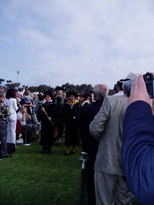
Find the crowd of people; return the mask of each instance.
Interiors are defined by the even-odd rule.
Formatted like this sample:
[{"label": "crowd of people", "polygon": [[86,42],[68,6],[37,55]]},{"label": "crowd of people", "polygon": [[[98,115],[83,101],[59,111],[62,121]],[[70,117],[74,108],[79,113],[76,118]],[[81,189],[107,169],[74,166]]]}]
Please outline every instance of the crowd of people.
[{"label": "crowd of people", "polygon": [[[65,155],[70,155],[76,153],[76,147],[82,145],[82,152],[86,153],[87,157],[85,173],[85,178],[87,189],[87,193],[88,205],[131,205],[133,196],[143,205],[154,204],[153,183],[152,179],[153,173],[153,143],[154,139],[153,116],[154,111],[152,100],[150,100],[147,92],[145,83],[142,76],[137,77],[137,75],[131,73],[124,79],[119,79],[115,85],[113,95],[108,95],[109,90],[106,84],[99,84],[95,85],[91,93],[83,93],[79,95],[77,93],[70,91],[66,93],[60,86],[55,95],[49,91],[37,94],[30,93],[27,88],[21,97],[16,89],[9,89],[5,91],[1,87],[0,92],[0,138],[1,144],[0,159],[7,157],[11,157],[13,152],[15,152],[17,144],[17,140],[22,136],[24,144],[29,145],[36,137],[39,132],[40,135],[40,144],[42,148],[41,154],[50,154],[53,145],[61,145],[63,136],[66,148]],[[129,97],[124,89],[124,85],[127,80],[131,80],[132,85]]]},{"label": "crowd of people", "polygon": [[[60,87],[56,90],[55,95],[49,91],[42,93],[32,93],[27,89],[22,93],[24,94],[19,93],[17,89],[11,88],[6,90],[2,87],[0,87],[0,92],[1,112],[0,117],[5,123],[5,134],[1,138],[1,159],[5,157],[11,157],[15,151],[17,146],[17,143],[22,137],[24,146],[29,146],[33,140],[37,139],[39,134],[40,138],[40,144],[42,147],[41,154],[47,153],[50,154],[53,144],[60,145],[64,135],[64,143],[66,146],[66,150],[65,155],[69,155],[76,152],[76,147],[82,144],[82,146],[86,142],[82,132],[82,127],[79,120],[82,108],[86,107],[87,105],[91,105],[92,101],[92,96],[93,92],[87,93],[78,94],[72,91],[66,92]],[[2,109],[3,105],[8,106],[8,113],[4,120],[3,118],[3,112],[7,113]]]}]

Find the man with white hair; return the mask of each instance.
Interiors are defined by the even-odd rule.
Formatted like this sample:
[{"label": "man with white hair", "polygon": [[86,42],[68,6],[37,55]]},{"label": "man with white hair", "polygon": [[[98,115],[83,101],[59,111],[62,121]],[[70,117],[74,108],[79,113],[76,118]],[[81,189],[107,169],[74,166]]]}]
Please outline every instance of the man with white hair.
[{"label": "man with white hair", "polygon": [[95,185],[96,201],[96,205],[110,205],[114,204],[119,205],[132,205],[131,193],[128,186],[126,182],[124,171],[122,165],[121,154],[121,150],[123,134],[123,118],[125,111],[127,103],[127,97],[123,94],[118,95],[106,96],[101,107],[99,111],[89,126],[91,135],[99,142],[99,145],[97,154],[94,168],[95,172]]}]

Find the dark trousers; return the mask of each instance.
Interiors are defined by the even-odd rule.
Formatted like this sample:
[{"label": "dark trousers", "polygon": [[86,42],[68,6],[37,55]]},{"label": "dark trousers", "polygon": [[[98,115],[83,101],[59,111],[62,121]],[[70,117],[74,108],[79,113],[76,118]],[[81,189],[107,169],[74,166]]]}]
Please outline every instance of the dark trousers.
[{"label": "dark trousers", "polygon": [[94,166],[92,162],[91,164],[91,162],[87,160],[85,172],[85,177],[87,192],[88,205],[94,205],[96,204],[95,193],[94,177]]},{"label": "dark trousers", "polygon": [[63,135],[63,124],[62,123],[57,125],[58,131],[57,139],[61,139]]},{"label": "dark trousers", "polygon": [[0,120],[0,139],[1,145],[0,158],[1,156],[1,155],[6,154],[7,154],[7,121],[5,121],[1,119]]}]

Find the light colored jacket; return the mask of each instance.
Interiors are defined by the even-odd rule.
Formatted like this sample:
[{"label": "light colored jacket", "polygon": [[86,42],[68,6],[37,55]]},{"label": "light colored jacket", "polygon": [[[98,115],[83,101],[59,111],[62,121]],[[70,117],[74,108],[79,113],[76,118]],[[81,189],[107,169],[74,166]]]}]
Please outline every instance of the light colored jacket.
[{"label": "light colored jacket", "polygon": [[101,171],[109,174],[124,175],[124,172],[122,166],[121,154],[121,150],[123,134],[123,119],[127,104],[127,97],[125,96],[106,96],[101,107],[99,112],[97,114],[94,119],[91,123],[89,128],[90,128],[91,135],[97,140],[99,141],[99,146],[95,163],[95,171]]}]

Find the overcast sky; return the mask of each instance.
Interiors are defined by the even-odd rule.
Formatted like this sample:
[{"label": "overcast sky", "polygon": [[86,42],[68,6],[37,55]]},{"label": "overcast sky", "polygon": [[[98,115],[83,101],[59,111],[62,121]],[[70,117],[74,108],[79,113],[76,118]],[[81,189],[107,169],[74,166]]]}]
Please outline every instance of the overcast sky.
[{"label": "overcast sky", "polygon": [[[143,73],[154,70],[154,0],[0,0],[0,77],[15,82],[18,80],[22,85],[36,85],[45,84],[53,87],[67,83],[80,84],[86,83],[94,85],[98,83],[106,83],[111,89],[116,81],[127,76],[128,72]],[[20,71],[20,73],[17,78],[17,71]]]}]

